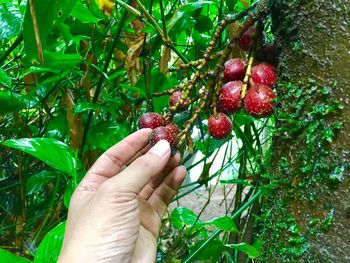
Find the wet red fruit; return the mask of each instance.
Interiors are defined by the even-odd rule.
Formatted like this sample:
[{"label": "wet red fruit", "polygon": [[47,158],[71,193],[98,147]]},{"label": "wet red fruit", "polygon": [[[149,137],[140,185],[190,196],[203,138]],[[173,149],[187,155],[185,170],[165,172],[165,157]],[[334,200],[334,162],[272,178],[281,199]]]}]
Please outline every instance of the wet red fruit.
[{"label": "wet red fruit", "polygon": [[179,130],[176,124],[173,123],[169,123],[171,124],[166,125],[166,127],[169,131],[173,133],[177,136],[179,134]]},{"label": "wet red fruit", "polygon": [[256,84],[261,84],[266,85],[270,87],[273,87],[276,77],[275,72],[275,67],[270,64],[266,63],[262,63],[253,67],[252,70],[251,80]]},{"label": "wet red fruit", "polygon": [[208,131],[210,135],[216,139],[221,139],[225,138],[231,134],[232,130],[232,123],[228,116],[226,114],[222,113],[212,114],[208,119]]},{"label": "wet red fruit", "polygon": [[248,89],[247,93],[245,97],[244,104],[246,111],[252,116],[256,118],[261,118],[269,116],[272,112],[274,107],[274,102],[273,100],[276,96],[271,88],[265,85],[254,85]]},{"label": "wet red fruit", "polygon": [[243,80],[245,76],[246,69],[247,63],[245,60],[238,58],[234,58],[236,59],[231,59],[225,62],[224,67],[224,80],[225,82],[239,80]]},{"label": "wet red fruit", "polygon": [[240,81],[230,81],[222,86],[219,96],[218,103],[218,109],[228,114],[231,114],[235,112],[241,108],[242,106],[241,94],[242,82]]},{"label": "wet red fruit", "polygon": [[176,150],[176,139],[179,132],[175,124],[170,124],[170,125],[159,127],[154,129],[151,134],[149,140],[150,145],[154,145],[161,140],[165,140],[169,142],[171,149],[171,154],[175,156]]},{"label": "wet red fruit", "polygon": [[238,44],[242,50],[247,51],[249,51],[250,48],[252,43],[252,37],[254,32],[256,28],[256,26],[254,25],[250,27],[243,33],[243,34],[239,40]]},{"label": "wet red fruit", "polygon": [[152,112],[149,112],[144,114],[139,118],[138,125],[140,129],[145,128],[149,128],[154,129],[156,128],[164,125],[164,120],[163,118],[160,114]]},{"label": "wet red fruit", "polygon": [[[184,92],[182,91],[175,91],[170,97],[169,101],[169,105],[172,107],[176,105],[181,99],[183,96]],[[177,109],[180,110],[186,110],[190,103],[188,98],[186,98],[183,102],[183,103],[178,105]]]}]

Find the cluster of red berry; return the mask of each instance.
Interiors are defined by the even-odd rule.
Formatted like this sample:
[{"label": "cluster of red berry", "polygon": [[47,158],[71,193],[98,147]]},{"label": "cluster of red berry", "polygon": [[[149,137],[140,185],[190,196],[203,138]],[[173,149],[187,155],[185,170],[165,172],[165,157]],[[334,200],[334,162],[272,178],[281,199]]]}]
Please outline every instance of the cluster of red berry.
[{"label": "cluster of red berry", "polygon": [[[214,103],[215,113],[208,117],[208,133],[216,139],[223,139],[230,135],[232,131],[232,123],[228,115],[235,113],[244,107],[248,114],[256,118],[268,117],[272,112],[274,104],[273,99],[276,97],[272,89],[275,81],[275,70],[273,65],[264,62],[253,66],[248,67],[248,62],[240,58],[236,58],[226,61],[224,65],[223,78],[224,83],[218,92],[218,95]],[[153,129],[150,139],[150,144],[153,145],[163,139],[167,140],[170,144],[173,150],[176,148],[176,141],[180,132],[177,126],[167,117],[167,121],[159,113],[149,112],[142,115],[139,120],[139,128],[149,128]],[[169,101],[169,107],[176,108],[176,112],[186,110],[191,103],[191,100],[185,96],[183,91],[176,90],[171,95]],[[252,35],[256,29],[253,25],[243,34],[238,43],[242,50],[249,51],[252,43]],[[251,76],[248,79],[247,75]]]},{"label": "cluster of red berry", "polygon": [[217,139],[222,139],[226,137],[231,133],[232,127],[232,123],[227,115],[233,114],[242,108],[243,104],[246,111],[252,116],[256,118],[260,118],[269,116],[273,109],[273,99],[276,97],[272,89],[275,81],[275,70],[273,66],[267,63],[263,63],[253,66],[252,69],[249,87],[244,97],[242,99],[242,91],[243,81],[246,72],[247,62],[239,58],[227,60],[224,66],[224,81],[226,82],[222,87],[218,96],[218,103],[217,107],[218,113],[211,115],[208,119],[208,130],[210,135]]}]

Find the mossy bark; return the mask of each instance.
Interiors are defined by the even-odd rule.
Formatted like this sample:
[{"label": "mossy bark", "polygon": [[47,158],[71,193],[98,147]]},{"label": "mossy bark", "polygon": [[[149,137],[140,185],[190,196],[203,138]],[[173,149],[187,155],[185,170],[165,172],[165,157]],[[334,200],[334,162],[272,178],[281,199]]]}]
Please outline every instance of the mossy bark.
[{"label": "mossy bark", "polygon": [[[325,121],[330,122],[336,119],[342,121],[344,125],[335,139],[330,145],[330,153],[346,164],[342,181],[335,186],[328,185],[323,181],[315,181],[315,186],[311,191],[315,191],[315,197],[312,201],[298,197],[286,199],[282,189],[276,196],[276,202],[287,201],[286,208],[294,219],[302,233],[306,233],[310,226],[310,220],[326,216],[330,209],[334,209],[334,216],[329,229],[307,237],[308,244],[304,254],[296,261],[305,262],[350,262],[350,187],[349,172],[350,128],[350,0],[275,0],[272,8],[273,30],[279,50],[278,61],[278,83],[292,82],[297,83],[306,83],[312,79],[325,86],[334,86],[327,100],[337,100],[344,106],[339,115]],[[295,161],[295,156],[300,155],[305,148],[300,138],[306,134],[293,134],[294,138],[287,139],[282,136],[277,136],[274,140],[274,166],[277,170],[279,160],[284,156],[288,158],[292,171],[298,172],[300,162]],[[310,100],[309,104],[315,104],[320,101]],[[274,262],[278,261],[276,254],[269,258],[274,258]],[[283,107],[284,103],[282,100],[279,107]],[[336,159],[328,158],[329,163]],[[276,92],[281,92],[278,87]],[[270,249],[275,245],[270,244]],[[272,248],[269,253],[274,253]],[[267,260],[270,255],[266,255]]]}]

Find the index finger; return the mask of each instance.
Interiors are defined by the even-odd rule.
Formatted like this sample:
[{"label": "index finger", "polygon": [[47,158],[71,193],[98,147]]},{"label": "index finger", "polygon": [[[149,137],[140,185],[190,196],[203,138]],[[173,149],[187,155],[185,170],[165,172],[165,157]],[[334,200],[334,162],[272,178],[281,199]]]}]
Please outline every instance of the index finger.
[{"label": "index finger", "polygon": [[109,178],[114,176],[140,151],[147,145],[150,134],[152,130],[150,129],[142,129],[130,135],[112,147],[102,154],[90,169],[82,180],[80,184],[85,186],[84,189],[87,185],[85,184],[93,183],[95,189],[102,183]]}]

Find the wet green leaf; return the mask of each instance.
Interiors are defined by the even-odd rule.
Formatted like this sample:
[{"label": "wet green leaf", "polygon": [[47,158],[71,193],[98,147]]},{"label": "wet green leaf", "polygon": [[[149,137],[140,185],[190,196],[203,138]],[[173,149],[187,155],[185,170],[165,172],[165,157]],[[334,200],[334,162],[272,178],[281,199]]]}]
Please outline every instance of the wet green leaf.
[{"label": "wet green leaf", "polygon": [[120,124],[114,123],[108,121],[104,121],[96,124],[91,127],[89,131],[87,141],[92,147],[92,149],[97,149],[106,150],[118,142],[126,137],[130,132],[130,127],[124,124]]},{"label": "wet green leaf", "polygon": [[72,175],[76,175],[76,171],[80,164],[78,160],[76,159],[69,146],[57,140],[50,138],[24,138],[20,139],[11,139],[4,142],[2,144],[8,147],[20,150],[33,156],[39,159],[44,162],[48,165],[64,173]]},{"label": "wet green leaf", "polygon": [[170,219],[171,222],[176,229],[182,229],[183,226],[192,227],[196,222],[199,224],[201,224],[200,220],[197,220],[197,216],[194,213],[194,212],[187,208],[183,207],[176,207],[171,214]]},{"label": "wet green leaf", "polygon": [[14,5],[11,1],[7,3],[0,3],[0,29],[1,27],[0,34],[0,41],[4,39],[10,39],[18,35],[20,32],[22,28],[23,15],[19,7]]},{"label": "wet green leaf", "polygon": [[26,194],[29,195],[36,194],[43,190],[46,185],[51,181],[61,175],[59,172],[55,171],[42,171],[40,172],[32,175],[26,180],[25,184]]},{"label": "wet green leaf", "polygon": [[48,263],[57,262],[59,255],[63,242],[64,234],[65,232],[66,222],[62,222],[55,227],[49,231],[40,244],[35,255],[34,262],[37,263]]}]

